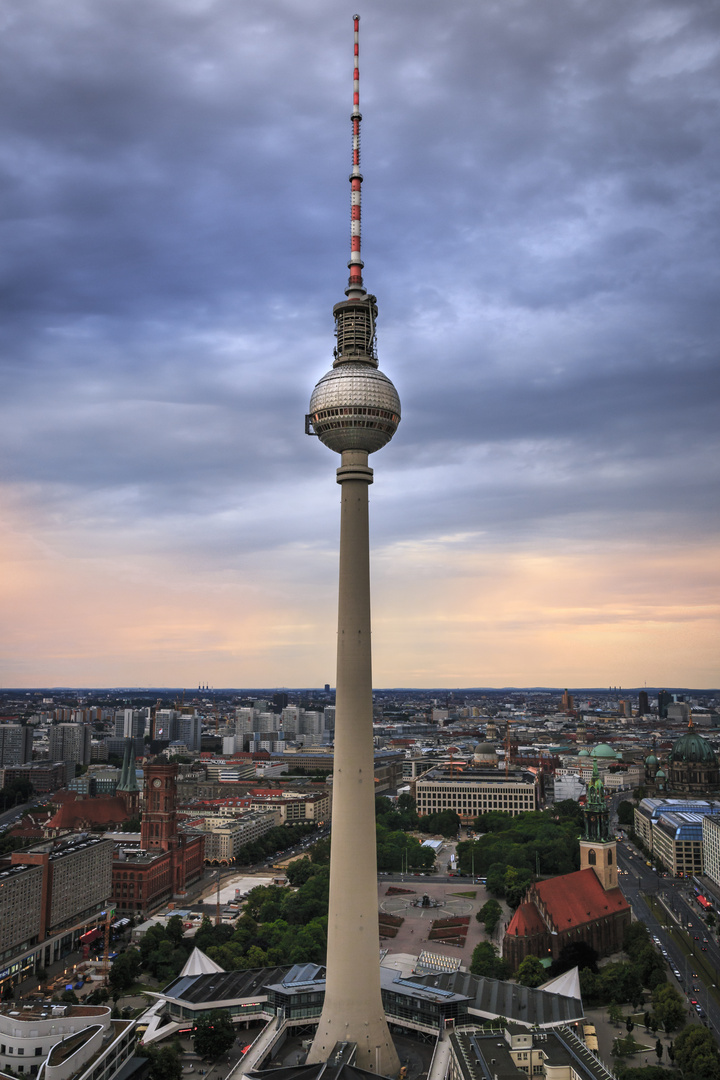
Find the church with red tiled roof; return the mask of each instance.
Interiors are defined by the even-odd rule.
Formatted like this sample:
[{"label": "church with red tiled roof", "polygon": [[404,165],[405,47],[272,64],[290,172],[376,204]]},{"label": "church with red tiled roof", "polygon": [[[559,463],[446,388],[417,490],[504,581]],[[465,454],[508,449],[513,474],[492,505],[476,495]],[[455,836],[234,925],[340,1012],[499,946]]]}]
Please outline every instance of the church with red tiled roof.
[{"label": "church with red tiled roof", "polygon": [[508,926],[503,941],[503,956],[515,970],[528,954],[543,959],[556,959],[566,945],[582,941],[596,950],[599,956],[606,956],[621,949],[624,931],[631,919],[630,908],[617,883],[616,842],[609,836],[609,822],[602,781],[595,765],[584,810],[585,824],[584,836],[580,841],[581,869],[573,873],[533,883]]}]

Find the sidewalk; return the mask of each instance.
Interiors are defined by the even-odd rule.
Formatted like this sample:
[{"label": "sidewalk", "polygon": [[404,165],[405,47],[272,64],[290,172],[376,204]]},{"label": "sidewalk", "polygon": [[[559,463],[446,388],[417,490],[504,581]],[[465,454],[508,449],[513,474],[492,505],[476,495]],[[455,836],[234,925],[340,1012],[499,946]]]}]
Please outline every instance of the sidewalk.
[{"label": "sidewalk", "polygon": [[[608,1020],[608,1006],[586,1009],[586,1021],[595,1025],[598,1039],[599,1056],[609,1071],[613,1073],[615,1064],[612,1052],[612,1046],[615,1039],[626,1035],[625,1018],[633,1012],[629,1004],[622,1006],[623,1020],[617,1027]],[[656,1039],[660,1038],[664,1048],[664,1052],[659,1064],[667,1068],[670,1064],[667,1054],[667,1046],[679,1032],[675,1032],[668,1036],[659,1030],[656,1035],[646,1029],[641,1021],[635,1025],[632,1034],[636,1041],[647,1046],[647,1051],[638,1053],[624,1059],[629,1067],[657,1066],[659,1062],[655,1052]]]}]

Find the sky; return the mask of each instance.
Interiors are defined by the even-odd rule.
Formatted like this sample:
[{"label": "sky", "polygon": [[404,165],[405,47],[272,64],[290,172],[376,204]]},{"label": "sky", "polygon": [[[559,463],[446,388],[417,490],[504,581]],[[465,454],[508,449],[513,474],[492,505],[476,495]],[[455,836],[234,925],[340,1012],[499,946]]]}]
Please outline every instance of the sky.
[{"label": "sky", "polygon": [[720,6],[703,0],[449,0],[242,0],[6,0],[0,37],[0,683],[4,686],[317,686],[334,682],[339,522],[338,457],[303,432],[310,392],[332,363],[333,309],[347,283],[353,13],[360,11],[364,283],[377,296],[379,364],[401,394],[402,421],[393,442],[372,457],[371,522],[375,686],[719,686],[718,446]]}]

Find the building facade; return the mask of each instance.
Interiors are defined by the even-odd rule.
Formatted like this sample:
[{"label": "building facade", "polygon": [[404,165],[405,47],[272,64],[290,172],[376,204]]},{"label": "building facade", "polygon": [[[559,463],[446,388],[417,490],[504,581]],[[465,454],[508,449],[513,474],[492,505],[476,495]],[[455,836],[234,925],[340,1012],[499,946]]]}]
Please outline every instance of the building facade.
[{"label": "building facade", "polygon": [[177,783],[178,765],[156,758],[144,766],[144,804],[141,835],[134,842],[128,833],[128,839],[117,846],[112,867],[112,902],[122,912],[149,912],[174,897],[183,898],[187,887],[203,875],[205,837],[199,832],[178,829],[177,808]]},{"label": "building facade", "polygon": [[429,770],[410,785],[416,800],[418,815],[425,815],[451,810],[458,814],[463,824],[471,824],[475,817],[489,812],[500,812],[515,816],[521,813],[539,809],[539,789],[537,777],[531,771],[511,769],[506,773],[504,769],[467,766],[461,771],[438,766]]},{"label": "building facade", "polygon": [[0,991],[39,968],[45,968],[76,948],[82,933],[103,921],[108,897],[111,891],[112,842],[101,838],[73,837],[59,842],[45,842],[0,860]]}]

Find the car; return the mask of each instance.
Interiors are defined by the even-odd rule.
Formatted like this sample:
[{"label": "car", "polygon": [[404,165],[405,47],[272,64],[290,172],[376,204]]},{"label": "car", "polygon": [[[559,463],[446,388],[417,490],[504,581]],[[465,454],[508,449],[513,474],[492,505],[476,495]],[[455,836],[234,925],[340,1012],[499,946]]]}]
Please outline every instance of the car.
[{"label": "car", "polygon": [[701,951],[705,952],[707,951],[707,947],[706,945],[702,945],[701,947]]}]

